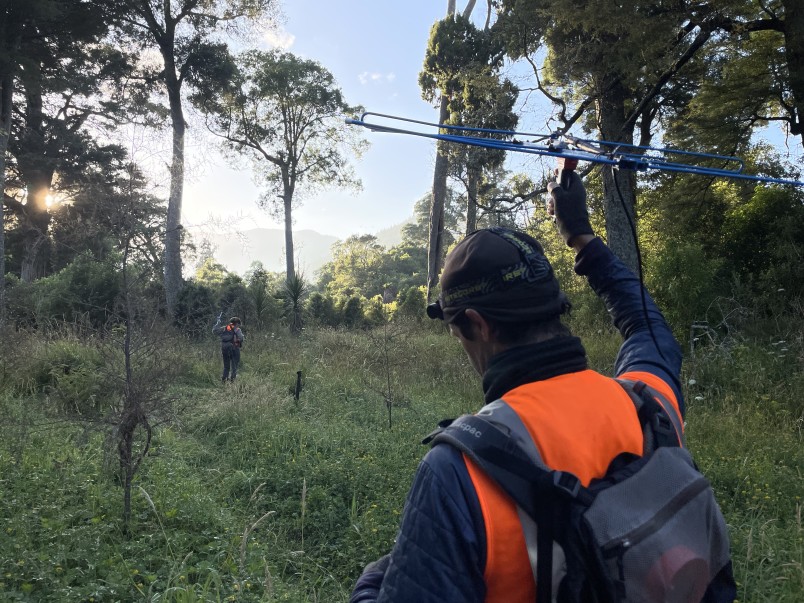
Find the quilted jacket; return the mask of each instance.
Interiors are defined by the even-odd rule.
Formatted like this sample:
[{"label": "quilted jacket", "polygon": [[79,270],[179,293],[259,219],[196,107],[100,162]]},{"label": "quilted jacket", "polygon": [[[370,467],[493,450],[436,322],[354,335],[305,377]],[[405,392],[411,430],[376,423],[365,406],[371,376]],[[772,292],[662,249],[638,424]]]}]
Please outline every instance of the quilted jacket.
[{"label": "quilted jacket", "polygon": [[[484,577],[486,543],[484,525],[479,502],[461,454],[449,445],[438,445],[428,452],[418,468],[406,502],[399,534],[390,556],[368,567],[358,581],[350,603],[435,603],[452,602],[483,603],[486,592]],[[615,376],[633,372],[652,373],[672,390],[683,415],[684,405],[680,389],[681,350],[665,320],[649,295],[645,292],[646,313],[639,281],[600,239],[595,238],[577,255],[575,267],[576,273],[587,277],[592,288],[603,300],[624,340],[619,350],[614,369]],[[536,344],[511,348],[491,359],[483,380],[485,403],[491,402],[521,384],[587,369],[585,352],[578,338],[562,337]]]}]

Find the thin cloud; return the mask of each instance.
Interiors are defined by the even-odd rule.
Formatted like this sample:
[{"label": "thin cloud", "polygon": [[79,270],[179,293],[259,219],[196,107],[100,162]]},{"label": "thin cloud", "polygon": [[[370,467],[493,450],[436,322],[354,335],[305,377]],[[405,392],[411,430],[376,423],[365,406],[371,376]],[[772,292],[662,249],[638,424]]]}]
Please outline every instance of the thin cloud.
[{"label": "thin cloud", "polygon": [[295,41],[295,36],[292,34],[282,29],[268,30],[263,36],[265,41],[270,47],[285,50],[291,48]]},{"label": "thin cloud", "polygon": [[396,77],[395,73],[391,72],[387,73],[373,72],[364,71],[358,75],[358,79],[361,84],[364,85],[371,83],[380,83],[387,82],[389,83],[394,81]]}]

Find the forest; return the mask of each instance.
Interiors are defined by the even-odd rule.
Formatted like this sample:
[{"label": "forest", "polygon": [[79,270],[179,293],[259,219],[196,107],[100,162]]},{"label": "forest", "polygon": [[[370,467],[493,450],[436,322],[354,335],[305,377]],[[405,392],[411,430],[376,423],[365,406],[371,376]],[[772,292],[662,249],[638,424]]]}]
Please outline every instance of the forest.
[{"label": "forest", "polygon": [[[460,346],[442,325],[426,319],[425,306],[437,298],[444,256],[466,234],[494,224],[522,229],[540,240],[574,308],[566,323],[584,342],[591,368],[610,375],[621,339],[598,298],[573,270],[574,257],[543,208],[552,162],[533,163],[527,172],[513,169],[502,149],[433,142],[432,188],[411,201],[415,213],[399,244],[386,248],[371,234],[353,234],[332,246],[332,259],[317,274],[304,274],[294,253],[293,216],[310,191],[360,186],[355,167],[375,136],[344,121],[365,111],[360,98],[347,99],[326,64],[256,42],[283,18],[280,0],[0,0],[0,487],[0,601],[346,601],[363,566],[391,550],[411,480],[426,448],[418,444],[441,419],[479,410],[483,391]],[[685,352],[682,378],[688,447],[713,487],[729,528],[739,601],[795,602],[804,599],[804,401],[804,186],[661,170],[638,171],[580,162],[594,230],[643,279]],[[419,87],[438,124],[509,132],[532,122],[535,97],[551,108],[542,130],[631,145],[713,154],[706,165],[718,167],[723,156],[741,158],[746,175],[801,181],[804,105],[804,8],[799,0],[586,0],[488,0],[484,3],[448,1],[420,55]],[[232,161],[249,166],[261,191],[258,205],[281,219],[285,234],[285,272],[270,272],[256,259],[242,276],[218,263],[208,241],[195,239],[182,223],[187,147],[201,127]],[[237,381],[221,384],[220,343],[210,330],[218,317],[240,317],[246,337]],[[167,149],[159,161],[139,164],[125,142],[136,130]]]}]

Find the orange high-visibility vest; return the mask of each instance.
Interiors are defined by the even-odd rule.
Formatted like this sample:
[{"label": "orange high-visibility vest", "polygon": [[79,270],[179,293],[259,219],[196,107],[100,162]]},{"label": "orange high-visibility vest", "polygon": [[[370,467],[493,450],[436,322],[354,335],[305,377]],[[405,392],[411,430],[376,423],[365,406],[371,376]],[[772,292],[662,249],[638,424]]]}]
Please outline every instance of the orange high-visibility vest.
[{"label": "orange high-visibility vest", "polygon": [[229,324],[226,328],[227,331],[231,331],[233,332],[233,336],[232,343],[235,347],[240,347],[240,342],[236,334],[236,327],[233,326],[235,325]]},{"label": "orange high-visibility vest", "polygon": [[[643,439],[642,430],[630,397],[616,381],[591,370],[585,370],[527,384],[509,391],[502,398],[518,415],[526,427],[546,465],[550,468],[574,473],[586,487],[592,479],[602,477],[613,459],[622,452],[642,455]],[[486,586],[486,603],[533,603],[537,594],[522,528],[515,504],[493,480],[464,454],[465,463],[477,493],[485,525],[486,543],[486,564],[484,574]],[[620,379],[641,380],[664,395],[680,416],[676,399],[671,387],[651,373],[633,372],[620,375]]]}]

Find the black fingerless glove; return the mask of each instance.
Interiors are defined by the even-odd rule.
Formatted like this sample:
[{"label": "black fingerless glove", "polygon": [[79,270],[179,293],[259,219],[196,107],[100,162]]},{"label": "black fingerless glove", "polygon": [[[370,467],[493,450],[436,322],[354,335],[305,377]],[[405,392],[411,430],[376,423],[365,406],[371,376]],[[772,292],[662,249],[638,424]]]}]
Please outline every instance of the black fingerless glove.
[{"label": "black fingerless glove", "polygon": [[574,172],[563,172],[563,178],[566,188],[555,182],[548,183],[548,190],[554,200],[554,213],[559,233],[569,246],[573,238],[580,235],[594,234],[589,218],[586,202],[586,192],[580,177]]}]

